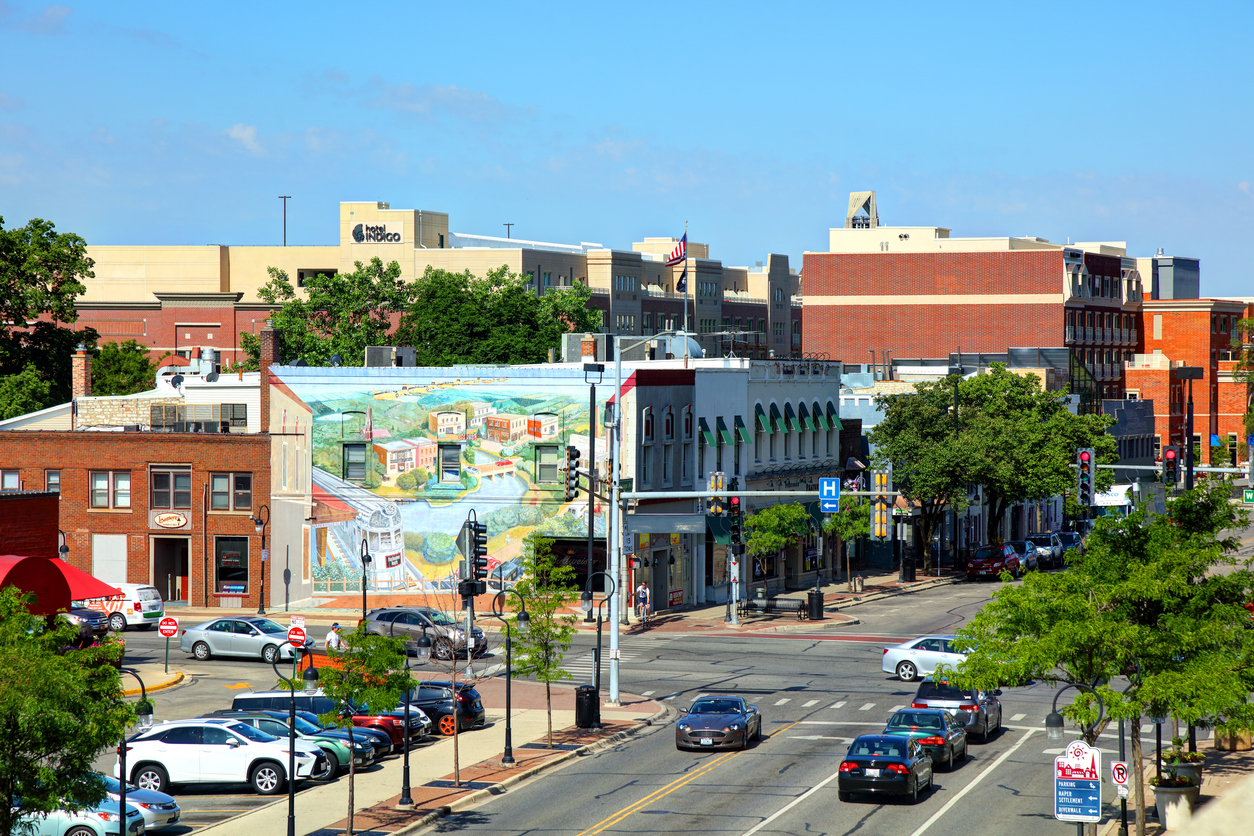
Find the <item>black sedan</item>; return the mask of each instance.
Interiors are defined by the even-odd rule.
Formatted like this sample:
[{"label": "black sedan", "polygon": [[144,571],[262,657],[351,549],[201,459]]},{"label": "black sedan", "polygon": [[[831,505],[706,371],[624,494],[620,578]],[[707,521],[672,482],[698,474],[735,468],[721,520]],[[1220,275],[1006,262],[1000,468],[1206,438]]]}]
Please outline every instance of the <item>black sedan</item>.
[{"label": "black sedan", "polygon": [[747,748],[750,742],[761,738],[762,718],[757,706],[748,705],[742,698],[734,696],[705,696],[696,700],[677,723],[675,740],[677,749],[697,748],[706,749]]},{"label": "black sedan", "polygon": [[907,796],[912,803],[916,802],[921,791],[932,789],[934,779],[932,759],[915,740],[893,735],[862,735],[855,739],[839,767],[838,778],[838,799],[846,802],[852,800],[853,793],[875,793]]},{"label": "black sedan", "polygon": [[904,709],[896,712],[888,721],[884,734],[902,736],[915,740],[932,759],[935,764],[940,764],[947,771],[952,769],[955,763],[965,761],[969,752],[966,731],[949,711],[937,709]]}]

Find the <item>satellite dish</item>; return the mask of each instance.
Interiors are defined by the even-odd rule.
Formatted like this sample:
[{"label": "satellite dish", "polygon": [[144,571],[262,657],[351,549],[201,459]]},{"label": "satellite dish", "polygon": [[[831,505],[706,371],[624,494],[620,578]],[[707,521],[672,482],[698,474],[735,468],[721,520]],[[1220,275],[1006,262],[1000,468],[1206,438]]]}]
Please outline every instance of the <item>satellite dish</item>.
[{"label": "satellite dish", "polygon": [[309,364],[302,358],[298,358],[289,365],[296,367],[305,367]]},{"label": "satellite dish", "polygon": [[340,367],[342,363],[342,359],[341,355],[337,353],[331,356],[329,362],[332,367]]},{"label": "satellite dish", "polygon": [[177,374],[172,377],[170,381],[172,386],[176,388],[180,387],[184,381],[184,376],[181,374]]},{"label": "satellite dish", "polygon": [[216,382],[219,378],[219,373],[215,371],[210,373],[205,377],[206,381],[211,383]]}]

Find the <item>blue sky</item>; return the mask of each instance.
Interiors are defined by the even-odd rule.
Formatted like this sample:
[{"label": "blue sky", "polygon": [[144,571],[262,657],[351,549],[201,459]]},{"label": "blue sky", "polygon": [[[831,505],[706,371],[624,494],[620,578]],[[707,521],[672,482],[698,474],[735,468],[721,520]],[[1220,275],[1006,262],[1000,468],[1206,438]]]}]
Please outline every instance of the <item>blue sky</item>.
[{"label": "blue sky", "polygon": [[289,194],[288,243],[334,244],[339,200],[366,199],[450,213],[453,231],[500,235],[509,221],[516,237],[628,247],[645,235],[679,235],[685,221],[725,264],[751,264],[769,252],[785,253],[799,267],[802,251],[825,249],[827,228],[842,223],[849,190],[876,189],[884,223],[949,226],[959,235],[1036,235],[1054,240],[1127,240],[1134,255],[1166,253],[1201,257],[1204,295],[1254,295],[1250,271],[1254,168],[1251,156],[1254,3],[1239,3],[701,3],[567,4],[473,3],[78,3],[66,6],[0,0],[0,213],[9,227],[42,216],[94,243],[265,244],[282,240],[280,194]]}]

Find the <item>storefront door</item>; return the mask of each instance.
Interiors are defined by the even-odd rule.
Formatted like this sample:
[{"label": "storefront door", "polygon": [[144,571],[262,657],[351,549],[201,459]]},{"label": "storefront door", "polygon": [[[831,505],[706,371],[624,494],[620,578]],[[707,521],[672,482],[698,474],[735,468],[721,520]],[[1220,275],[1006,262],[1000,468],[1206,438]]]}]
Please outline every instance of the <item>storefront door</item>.
[{"label": "storefront door", "polygon": [[185,537],[152,537],[152,569],[151,584],[158,590],[165,601],[184,601],[188,600],[189,562],[189,539]]}]

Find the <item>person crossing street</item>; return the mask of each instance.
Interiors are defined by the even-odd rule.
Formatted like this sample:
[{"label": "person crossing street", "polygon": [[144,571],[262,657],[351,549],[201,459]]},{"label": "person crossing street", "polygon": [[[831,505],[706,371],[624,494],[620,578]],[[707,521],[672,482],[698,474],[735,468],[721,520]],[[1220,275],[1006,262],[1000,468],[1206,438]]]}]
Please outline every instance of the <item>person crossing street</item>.
[{"label": "person crossing street", "polygon": [[651,598],[650,591],[643,579],[635,591],[635,604],[636,614],[643,627],[647,628],[649,620],[651,608]]}]

